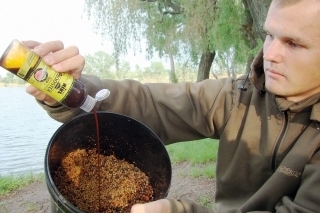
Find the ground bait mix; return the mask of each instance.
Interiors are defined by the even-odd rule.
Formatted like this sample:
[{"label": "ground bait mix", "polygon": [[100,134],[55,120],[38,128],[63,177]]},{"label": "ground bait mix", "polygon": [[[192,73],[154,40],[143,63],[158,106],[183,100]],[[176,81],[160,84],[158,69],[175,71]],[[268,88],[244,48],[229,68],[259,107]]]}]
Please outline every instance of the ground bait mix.
[{"label": "ground bait mix", "polygon": [[106,156],[100,154],[100,208],[98,203],[99,198],[98,187],[99,189],[98,170],[98,156],[95,149],[88,150],[84,149],[78,149],[67,154],[62,160],[61,164],[52,177],[56,186],[62,195],[63,194],[68,201],[81,210],[85,212],[124,213],[130,212],[131,206],[137,203],[145,203],[153,200],[153,190],[150,184],[148,176],[138,168],[124,160],[117,159],[114,155]]}]

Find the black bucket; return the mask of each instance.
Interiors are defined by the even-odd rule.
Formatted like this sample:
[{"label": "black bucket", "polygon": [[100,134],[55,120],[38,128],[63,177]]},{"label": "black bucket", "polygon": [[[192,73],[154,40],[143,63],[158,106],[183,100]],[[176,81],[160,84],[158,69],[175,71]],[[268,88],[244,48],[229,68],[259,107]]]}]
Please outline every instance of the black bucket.
[{"label": "black bucket", "polygon": [[[107,155],[113,154],[119,159],[125,159],[127,162],[132,163],[136,166],[148,176],[154,192],[153,196],[155,200],[163,198],[167,196],[171,181],[172,170],[171,169],[171,162],[166,149],[161,140],[147,127],[141,123],[129,117],[119,114],[103,112],[98,112],[99,127],[100,133],[100,153]],[[96,142],[92,140],[96,138],[96,128],[95,117],[93,113],[88,113],[74,118],[61,126],[52,137],[48,145],[45,156],[45,179],[47,187],[51,196],[51,213],[77,213],[82,212],[68,201],[59,191],[55,185],[52,176],[59,166],[61,161],[68,153],[78,149],[92,149],[97,147]]]}]

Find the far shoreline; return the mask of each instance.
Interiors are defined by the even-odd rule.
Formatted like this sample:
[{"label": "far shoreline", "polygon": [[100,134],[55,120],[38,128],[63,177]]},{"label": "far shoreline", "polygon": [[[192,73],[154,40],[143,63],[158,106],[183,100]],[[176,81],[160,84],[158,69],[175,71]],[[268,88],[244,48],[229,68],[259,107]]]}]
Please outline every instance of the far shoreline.
[{"label": "far shoreline", "polygon": [[25,84],[9,83],[8,83],[0,82],[0,88],[5,87],[26,87],[29,85],[27,83]]}]

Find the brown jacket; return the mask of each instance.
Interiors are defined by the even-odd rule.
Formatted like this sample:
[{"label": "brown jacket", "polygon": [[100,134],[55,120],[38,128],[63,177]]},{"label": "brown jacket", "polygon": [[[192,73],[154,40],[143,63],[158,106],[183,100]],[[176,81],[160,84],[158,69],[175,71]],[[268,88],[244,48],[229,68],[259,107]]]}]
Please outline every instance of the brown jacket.
[{"label": "brown jacket", "polygon": [[[102,80],[94,76],[83,75],[81,80],[87,87],[92,96],[103,87],[111,90],[111,95],[101,103],[96,104],[97,109],[101,111],[109,111],[127,115],[140,121],[148,126],[167,144],[179,141],[185,141],[206,138],[220,139],[217,165],[216,184],[216,199],[213,211],[198,205],[188,199],[174,200],[170,199],[172,209],[172,213],[210,212],[221,213],[260,212],[299,213],[320,212],[320,132],[317,128],[317,124],[320,120],[320,111],[319,94],[298,103],[291,102],[263,91],[264,75],[262,65],[262,53],[259,53],[255,60],[253,69],[250,75],[250,80],[246,81],[246,75],[236,79],[229,78],[216,80],[207,80],[197,83],[164,84],[160,83],[152,84],[142,84],[136,81],[128,80],[121,81],[107,80]],[[78,109],[69,109],[62,106],[53,108],[43,105],[51,117],[59,121],[64,122],[83,112]],[[238,90],[238,85],[244,85],[247,91]]]}]

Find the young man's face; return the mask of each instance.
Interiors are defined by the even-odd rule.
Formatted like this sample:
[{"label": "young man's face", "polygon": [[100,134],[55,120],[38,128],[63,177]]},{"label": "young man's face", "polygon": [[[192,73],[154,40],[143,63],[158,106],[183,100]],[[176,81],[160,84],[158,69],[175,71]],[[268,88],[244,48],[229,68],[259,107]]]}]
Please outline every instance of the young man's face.
[{"label": "young man's face", "polygon": [[320,92],[320,0],[304,0],[296,4],[285,6],[278,6],[277,1],[274,0],[269,9],[265,24],[265,28],[267,35],[264,44],[264,68],[266,80],[265,87],[271,92],[277,95],[282,96],[289,100],[296,102],[304,99],[312,95]]}]

